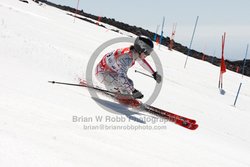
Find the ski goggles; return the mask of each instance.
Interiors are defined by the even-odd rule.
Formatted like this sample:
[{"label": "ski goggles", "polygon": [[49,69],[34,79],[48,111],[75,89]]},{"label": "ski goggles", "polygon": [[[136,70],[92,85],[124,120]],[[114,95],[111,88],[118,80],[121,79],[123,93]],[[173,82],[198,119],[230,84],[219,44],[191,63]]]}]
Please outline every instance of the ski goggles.
[{"label": "ski goggles", "polygon": [[143,53],[147,56],[148,56],[152,53],[153,49],[151,48],[147,48],[149,49],[145,49],[142,53]]}]

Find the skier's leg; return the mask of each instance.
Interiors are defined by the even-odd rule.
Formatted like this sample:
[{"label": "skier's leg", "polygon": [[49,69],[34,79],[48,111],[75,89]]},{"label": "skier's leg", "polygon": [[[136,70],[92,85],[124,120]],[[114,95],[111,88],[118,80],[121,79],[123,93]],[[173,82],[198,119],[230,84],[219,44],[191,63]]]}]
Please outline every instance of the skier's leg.
[{"label": "skier's leg", "polygon": [[100,70],[97,72],[96,73],[96,77],[98,80],[100,82],[105,85],[106,89],[110,91],[116,92],[118,91],[117,78],[118,74],[115,72]]},{"label": "skier's leg", "polygon": [[127,86],[131,87],[132,86],[133,87],[134,86],[133,81],[129,78],[126,78],[122,79],[117,83],[119,91],[123,94],[128,94],[132,93],[128,91],[130,89],[125,86]]},{"label": "skier's leg", "polygon": [[[136,100],[132,99],[131,95],[121,84],[121,82],[118,82],[118,74],[114,72],[106,71],[102,71],[98,73],[96,73],[96,78],[97,76],[98,81],[104,84],[107,90],[115,92],[120,92],[116,94],[116,97],[119,102],[120,103],[126,105],[133,106],[131,107],[136,107],[140,106],[140,102]],[[128,82],[133,85],[133,81],[132,80],[128,78]]]}]

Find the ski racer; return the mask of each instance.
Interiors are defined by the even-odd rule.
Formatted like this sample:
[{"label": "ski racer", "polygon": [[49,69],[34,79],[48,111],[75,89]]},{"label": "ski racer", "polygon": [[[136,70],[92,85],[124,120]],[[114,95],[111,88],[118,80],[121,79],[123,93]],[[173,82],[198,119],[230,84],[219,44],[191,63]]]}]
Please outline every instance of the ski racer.
[{"label": "ski racer", "polygon": [[152,53],[154,45],[152,41],[148,37],[144,36],[140,36],[135,39],[134,45],[129,47],[116,50],[106,54],[98,64],[96,68],[95,74],[98,81],[104,84],[107,90],[117,92],[122,95],[127,95],[135,99],[142,99],[143,95],[141,92],[134,88],[133,82],[127,75],[128,69],[134,65],[136,60],[145,70],[152,74],[157,83],[161,83],[162,79],[161,75],[154,71],[150,65],[145,59],[148,56]]}]

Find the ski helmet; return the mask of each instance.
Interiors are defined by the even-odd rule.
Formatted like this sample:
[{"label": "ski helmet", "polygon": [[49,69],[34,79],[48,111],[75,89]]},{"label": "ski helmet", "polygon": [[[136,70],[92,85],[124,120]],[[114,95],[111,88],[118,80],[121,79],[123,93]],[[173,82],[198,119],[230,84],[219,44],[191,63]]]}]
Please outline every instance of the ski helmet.
[{"label": "ski helmet", "polygon": [[136,38],[134,43],[134,47],[136,51],[140,54],[143,53],[147,56],[151,54],[153,50],[154,45],[151,39],[145,36],[140,36]]}]

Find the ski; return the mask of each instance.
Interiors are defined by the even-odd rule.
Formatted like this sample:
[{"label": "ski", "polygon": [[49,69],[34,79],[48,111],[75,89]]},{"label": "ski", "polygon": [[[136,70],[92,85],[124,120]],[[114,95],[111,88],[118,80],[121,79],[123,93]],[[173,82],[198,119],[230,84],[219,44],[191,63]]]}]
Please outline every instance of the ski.
[{"label": "ski", "polygon": [[94,88],[95,89],[107,95],[113,99],[121,104],[129,106],[135,109],[142,110],[143,110],[156,116],[158,116],[176,124],[185,128],[192,130],[194,130],[198,128],[198,124],[196,124],[196,120],[192,119],[182,116],[169,112],[165,110],[160,109],[153,106],[149,105],[143,103],[138,100],[134,99],[117,99],[117,98],[113,92],[107,92],[106,90],[100,89],[100,88],[88,85],[86,81],[82,80],[81,79],[80,84],[85,86],[86,87]]},{"label": "ski", "polygon": [[157,112],[164,116],[173,118],[174,119],[179,119],[184,121],[187,122],[194,124],[196,124],[196,120],[192,119],[182,116],[169,112],[165,110],[160,109],[152,106],[148,106],[147,105],[148,109],[153,110],[156,112]]},{"label": "ski", "polygon": [[[129,106],[135,109],[142,110],[152,114],[160,117],[176,124],[185,128],[192,130],[194,130],[198,128],[198,124],[196,124],[196,121],[192,119],[175,114],[172,113],[149,105],[143,103],[138,100],[134,99],[123,99],[125,100],[118,99],[112,95],[111,96],[114,100],[119,102],[121,104]],[[106,92],[105,94],[107,94]]]},{"label": "ski", "polygon": [[145,106],[145,111],[146,111],[154,115],[158,116],[162,118],[164,118],[178,125],[191,130],[194,130],[198,128],[198,124],[196,124],[196,121],[192,119],[187,118],[176,114],[171,113],[167,111],[154,107],[153,106],[144,104]]},{"label": "ski", "polygon": [[56,84],[60,84],[73,86],[77,86],[89,88],[99,92],[111,98],[121,104],[138,110],[145,111],[153,115],[166,119],[171,122],[175,123],[175,124],[188,129],[190,130],[194,130],[198,128],[198,125],[195,120],[185,117],[163,110],[147,104],[145,104],[140,101],[136,99],[132,99],[127,97],[127,96],[123,98],[119,97],[116,92],[112,92],[107,90],[105,90],[96,86],[89,85],[85,80],[80,80],[80,84],[73,84],[69,83],[52,81],[48,81],[49,83]]}]

